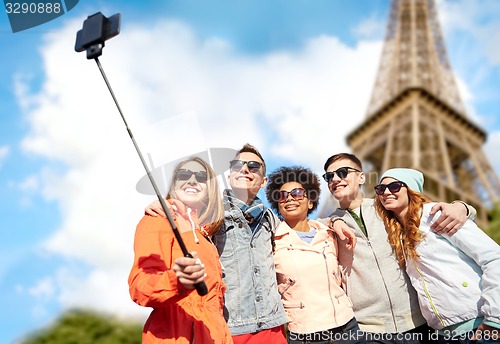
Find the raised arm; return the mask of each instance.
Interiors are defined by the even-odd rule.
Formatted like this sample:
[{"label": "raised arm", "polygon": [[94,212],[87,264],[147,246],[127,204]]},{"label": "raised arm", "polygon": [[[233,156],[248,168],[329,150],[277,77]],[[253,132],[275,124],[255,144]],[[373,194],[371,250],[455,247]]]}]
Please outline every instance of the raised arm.
[{"label": "raised arm", "polygon": [[138,225],[134,240],[134,262],[128,279],[130,295],[133,301],[142,306],[157,307],[163,304],[176,302],[192,289],[194,284],[205,278],[204,266],[195,258],[178,257],[174,260],[172,249],[175,238],[172,232],[167,221],[163,219],[145,216]]},{"label": "raised arm", "polygon": [[339,217],[331,217],[327,223],[330,228],[336,233],[339,239],[339,244],[343,244],[349,249],[354,249],[357,240],[355,235],[353,229],[346,224],[344,220]]},{"label": "raised arm", "polygon": [[[145,215],[149,215],[155,217],[159,215],[165,218],[166,218],[166,215],[163,209],[159,200],[156,200],[151,203],[145,208]],[[172,210],[171,207],[175,210],[175,205],[173,205],[168,202],[166,202],[167,206],[169,210]]]},{"label": "raised arm", "polygon": [[441,216],[432,224],[431,228],[435,233],[453,235],[463,226],[467,219],[474,221],[476,216],[476,212],[475,208],[461,201],[455,201],[451,203],[439,202],[431,209],[430,215],[432,215],[441,210]]}]

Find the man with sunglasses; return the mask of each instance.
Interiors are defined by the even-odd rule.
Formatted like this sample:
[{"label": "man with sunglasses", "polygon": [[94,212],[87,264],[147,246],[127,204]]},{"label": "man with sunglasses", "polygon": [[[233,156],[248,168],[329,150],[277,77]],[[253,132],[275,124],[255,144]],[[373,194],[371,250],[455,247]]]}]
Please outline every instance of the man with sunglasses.
[{"label": "man with sunglasses", "polygon": [[245,144],[230,163],[229,182],[231,188],[224,191],[225,218],[224,224],[213,238],[219,252],[221,262],[224,268],[223,279],[227,286],[225,297],[225,315],[235,344],[244,343],[286,343],[283,326],[287,319],[278,291],[273,256],[273,234],[279,222],[274,213],[262,203],[257,194],[267,183],[265,162],[259,151],[249,144]]},{"label": "man with sunglasses", "polygon": [[[356,318],[361,329],[367,333],[367,339],[376,338],[378,343],[427,343],[429,330],[420,310],[416,293],[410,283],[406,274],[400,267],[389,243],[387,234],[383,221],[376,215],[373,199],[363,197],[361,187],[365,182],[365,176],[362,170],[362,163],[356,156],[346,153],[339,153],[328,158],[324,166],[325,171],[324,178],[332,195],[338,200],[340,207],[333,212],[326,221],[337,232],[345,230],[347,226],[353,229],[357,240],[352,261],[345,263],[344,272],[346,281],[347,295],[351,298]],[[465,222],[467,217],[475,219],[475,209],[459,201],[451,204],[439,203],[433,208],[432,213],[442,210],[441,216],[435,223],[433,230],[439,233],[455,233]],[[397,185],[386,186],[395,189]],[[339,250],[343,249],[339,244]]]},{"label": "man with sunglasses", "polygon": [[[227,286],[224,298],[224,315],[235,344],[257,344],[264,343],[287,344],[283,325],[288,321],[278,291],[273,256],[274,232],[280,221],[271,209],[267,208],[257,196],[258,191],[267,185],[266,167],[263,157],[255,147],[245,144],[236,154],[234,158],[229,164],[229,183],[231,188],[224,190],[223,199],[225,210],[223,227],[212,237],[217,248],[223,268],[223,280]],[[146,214],[155,216],[159,214],[165,216],[158,201],[155,201],[146,208]]]}]

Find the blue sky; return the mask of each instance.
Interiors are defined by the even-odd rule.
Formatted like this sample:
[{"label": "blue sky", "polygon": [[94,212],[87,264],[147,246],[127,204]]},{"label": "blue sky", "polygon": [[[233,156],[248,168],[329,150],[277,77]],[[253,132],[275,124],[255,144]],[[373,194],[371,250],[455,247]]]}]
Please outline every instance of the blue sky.
[{"label": "blue sky", "polygon": [[[271,170],[283,164],[303,164],[320,173],[324,160],[332,154],[348,150],[344,136],[363,121],[380,57],[389,6],[389,0],[348,1],[340,0],[248,0],[104,1],[82,0],[74,9],[53,21],[22,32],[12,33],[5,13],[0,14],[0,42],[2,49],[0,88],[0,265],[1,343],[11,343],[28,332],[48,324],[66,308],[87,306],[121,316],[143,318],[148,311],[130,302],[126,282],[132,258],[132,235],[145,207],[154,197],[137,192],[137,183],[145,174],[95,63],[73,51],[76,33],[87,16],[99,11],[108,16],[118,12],[122,14],[121,34],[108,41],[100,59],[131,128],[144,154],[157,166],[177,158],[213,147],[237,148],[248,141],[262,150]],[[438,10],[449,56],[469,117],[486,130],[489,136],[484,149],[492,165],[500,175],[500,34],[500,3],[496,0],[440,0]]]}]

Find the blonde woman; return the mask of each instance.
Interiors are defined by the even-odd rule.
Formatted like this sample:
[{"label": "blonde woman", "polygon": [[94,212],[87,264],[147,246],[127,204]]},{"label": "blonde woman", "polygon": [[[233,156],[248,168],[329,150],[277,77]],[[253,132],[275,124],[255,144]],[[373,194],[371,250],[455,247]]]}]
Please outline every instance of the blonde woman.
[{"label": "blonde woman", "polygon": [[[199,158],[194,157],[180,163],[175,169],[167,196],[175,223],[188,250],[194,258],[185,258],[175,238],[169,222],[163,217],[144,216],[137,227],[134,243],[135,258],[129,278],[130,295],[135,302],[142,306],[154,308],[143,329],[142,343],[233,343],[232,339],[223,315],[223,298],[226,287],[222,280],[222,271],[217,251],[210,239],[222,224],[224,210],[214,171],[206,162]],[[201,296],[193,289],[195,284],[204,280],[208,288],[208,294]]]}]

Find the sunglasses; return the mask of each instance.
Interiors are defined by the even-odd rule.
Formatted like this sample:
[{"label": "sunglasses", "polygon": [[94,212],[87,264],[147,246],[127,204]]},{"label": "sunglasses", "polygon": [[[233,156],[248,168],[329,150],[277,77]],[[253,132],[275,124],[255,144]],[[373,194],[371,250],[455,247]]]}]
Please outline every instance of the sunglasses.
[{"label": "sunglasses", "polygon": [[361,172],[361,171],[355,168],[349,167],[341,167],[336,170],[331,172],[327,172],[322,176],[324,180],[328,183],[330,183],[336,174],[340,179],[345,179],[351,171],[352,172]]},{"label": "sunglasses", "polygon": [[195,178],[198,183],[206,183],[208,179],[208,175],[206,171],[202,171],[194,172],[190,170],[186,169],[180,169],[176,172],[175,177],[175,179],[181,181],[186,181],[190,179],[193,174],[195,175]]},{"label": "sunglasses", "polygon": [[392,194],[396,193],[400,191],[401,187],[405,186],[406,187],[405,183],[400,181],[395,181],[388,184],[379,184],[374,187],[376,195],[380,195],[384,194],[385,190],[388,189]]},{"label": "sunglasses", "polygon": [[276,199],[277,198],[278,203],[282,203],[286,201],[287,200],[289,195],[291,195],[294,200],[299,201],[303,199],[304,199],[306,191],[302,188],[295,188],[290,191],[281,190],[281,191],[276,192],[277,195]]},{"label": "sunglasses", "polygon": [[250,172],[260,172],[260,168],[261,168],[263,164],[259,162],[255,161],[231,160],[233,161],[230,161],[230,169],[233,171],[240,171],[243,167],[246,164]]}]

